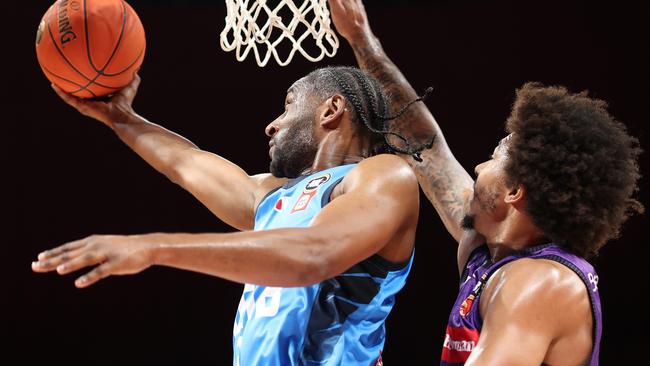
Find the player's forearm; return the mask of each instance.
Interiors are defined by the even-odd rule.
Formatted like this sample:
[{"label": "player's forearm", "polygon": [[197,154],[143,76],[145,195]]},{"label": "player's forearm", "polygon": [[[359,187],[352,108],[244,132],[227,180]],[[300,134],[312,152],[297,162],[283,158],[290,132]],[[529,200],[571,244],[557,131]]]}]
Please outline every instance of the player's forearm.
[{"label": "player's forearm", "polygon": [[430,149],[423,151],[421,155],[423,162],[418,162],[409,157],[409,163],[416,173],[421,188],[438,213],[446,228],[456,241],[460,241],[463,231],[461,227],[461,222],[467,210],[467,205],[473,190],[473,180],[456,159],[448,148],[442,149],[439,145],[435,145]]},{"label": "player's forearm", "polygon": [[152,234],[148,239],[155,243],[152,250],[153,264],[173,267],[203,273],[241,283],[283,287],[304,286],[323,281],[328,275],[328,266],[323,251],[325,247],[324,236],[313,234],[311,230],[300,228],[294,229],[280,229],[257,232],[253,231],[223,234]]},{"label": "player's forearm", "polygon": [[189,149],[197,149],[197,146],[185,138],[160,126],[150,122],[135,113],[130,113],[122,120],[113,124],[113,128],[119,138],[148,163],[157,170],[175,182],[175,167]]},{"label": "player's forearm", "polygon": [[[435,135],[433,147],[422,152],[423,162],[418,162],[410,157],[405,158],[416,173],[422,189],[437,211],[448,230],[457,241],[461,235],[460,223],[464,214],[466,198],[473,188],[473,181],[467,172],[454,157],[446,142],[441,129],[428,109],[423,103],[417,103],[409,108],[406,112],[392,127],[399,133],[416,143],[428,142]],[[399,110],[410,101],[417,98],[417,94],[408,81],[397,67],[385,53],[378,39],[370,31],[366,31],[350,42],[359,66],[374,76],[381,84],[391,99],[391,111]]]},{"label": "player's forearm", "polygon": [[[410,101],[417,98],[417,94],[408,81],[397,67],[389,58],[384,51],[379,39],[369,30],[363,32],[356,37],[350,43],[360,68],[368,72],[378,80],[390,98],[392,110],[398,110]],[[421,105],[415,105],[406,112],[411,119],[416,118],[422,119],[426,122],[417,127],[433,129],[431,131],[416,131],[419,132],[434,132],[439,135],[441,132],[435,121],[426,107]]]}]

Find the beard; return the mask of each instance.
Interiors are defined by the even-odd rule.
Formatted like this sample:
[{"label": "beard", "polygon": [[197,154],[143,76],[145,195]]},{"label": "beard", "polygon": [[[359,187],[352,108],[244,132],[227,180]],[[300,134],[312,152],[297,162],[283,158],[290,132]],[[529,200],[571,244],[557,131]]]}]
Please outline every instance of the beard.
[{"label": "beard", "polygon": [[493,212],[496,208],[496,201],[498,197],[498,193],[492,191],[484,188],[477,188],[475,182],[474,189],[474,194],[470,203],[469,209],[462,219],[460,225],[463,230],[475,230],[476,215],[479,214],[484,215],[484,214]]},{"label": "beard", "polygon": [[466,214],[463,218],[461,222],[461,228],[464,230],[472,230],[474,229],[475,219],[474,215]]},{"label": "beard", "polygon": [[318,148],[314,134],[312,121],[305,119],[298,122],[284,131],[284,134],[277,137],[270,166],[270,171],[273,176],[280,178],[296,178],[312,166]]}]

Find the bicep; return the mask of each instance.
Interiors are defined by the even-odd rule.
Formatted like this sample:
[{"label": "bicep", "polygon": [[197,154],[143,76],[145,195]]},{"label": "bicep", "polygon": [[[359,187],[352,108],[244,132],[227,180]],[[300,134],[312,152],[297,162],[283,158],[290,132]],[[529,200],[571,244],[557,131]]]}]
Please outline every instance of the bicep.
[{"label": "bicep", "polygon": [[221,220],[238,229],[249,229],[253,227],[255,206],[257,197],[263,195],[265,189],[270,190],[265,182],[258,177],[251,177],[245,171],[235,164],[215,154],[197,149],[191,149],[181,157],[176,169],[177,183],[189,192]]},{"label": "bicep", "polygon": [[519,366],[537,366],[542,364],[551,340],[547,333],[530,326],[526,320],[518,319],[505,312],[500,315],[494,314],[485,319],[478,342],[466,364],[468,366],[490,365]]},{"label": "bicep", "polygon": [[413,175],[412,180],[398,180],[390,182],[366,182],[347,190],[323,208],[313,220],[310,226],[314,229],[323,230],[332,240],[325,254],[328,258],[327,262],[333,265],[331,269],[332,273],[340,273],[355,264],[378,252],[401,233],[405,233],[410,228],[414,228],[417,221],[418,203],[418,191],[416,179]]}]

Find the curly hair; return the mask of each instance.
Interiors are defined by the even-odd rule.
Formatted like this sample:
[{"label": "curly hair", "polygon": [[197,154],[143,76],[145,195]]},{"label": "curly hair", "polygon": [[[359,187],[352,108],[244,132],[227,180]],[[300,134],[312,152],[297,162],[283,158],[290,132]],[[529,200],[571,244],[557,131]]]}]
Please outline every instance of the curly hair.
[{"label": "curly hair", "polygon": [[527,83],[517,91],[512,112],[506,123],[506,130],[512,134],[505,171],[511,185],[523,185],[527,190],[526,209],[535,224],[554,242],[583,257],[595,256],[607,241],[618,236],[622,225],[632,214],[643,212],[644,208],[633,196],[638,189],[637,182],[640,177],[637,159],[641,152],[639,141],[628,133],[624,125],[613,118],[606,110],[607,105],[604,101],[588,97],[586,92],[575,94],[569,93],[565,87],[545,87],[538,83]]}]

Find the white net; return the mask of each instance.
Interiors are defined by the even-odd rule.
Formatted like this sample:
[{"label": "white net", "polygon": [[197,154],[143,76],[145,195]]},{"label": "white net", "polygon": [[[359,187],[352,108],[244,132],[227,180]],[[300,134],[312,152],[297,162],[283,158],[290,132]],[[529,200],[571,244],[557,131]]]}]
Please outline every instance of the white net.
[{"label": "white net", "polygon": [[[300,52],[304,57],[313,62],[319,61],[326,55],[330,57],[334,56],[338,48],[339,42],[334,32],[330,26],[331,22],[326,0],[305,0],[297,7],[301,0],[285,0],[275,1],[276,5],[270,5],[268,0],[226,0],[227,11],[225,27],[220,36],[221,47],[225,51],[236,50],[236,57],[238,61],[243,61],[252,50],[258,64],[261,68],[267,64],[272,55],[280,66],[286,66],[291,60],[296,52]],[[286,46],[280,50],[279,44],[284,41],[289,44],[289,50],[285,52]],[[315,42],[315,46],[303,44],[304,41],[309,42]]]}]

